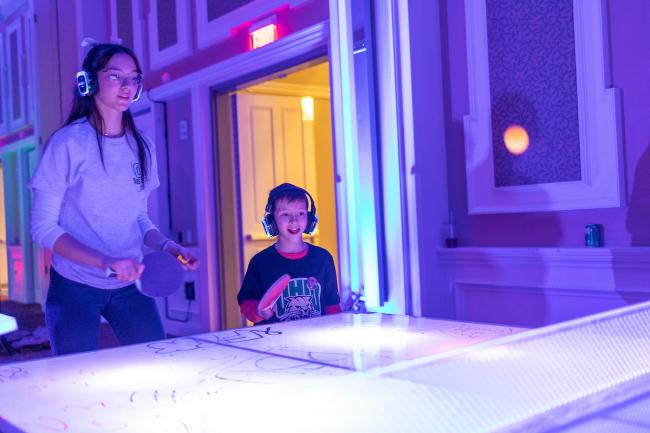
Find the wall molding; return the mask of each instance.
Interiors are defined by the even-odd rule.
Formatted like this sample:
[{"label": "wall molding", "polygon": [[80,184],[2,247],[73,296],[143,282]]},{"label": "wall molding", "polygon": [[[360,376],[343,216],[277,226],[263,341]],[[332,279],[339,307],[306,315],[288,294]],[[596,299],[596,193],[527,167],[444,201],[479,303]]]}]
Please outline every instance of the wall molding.
[{"label": "wall molding", "polygon": [[256,0],[242,6],[211,21],[208,21],[208,9],[206,0],[200,0],[196,2],[196,20],[198,44],[198,48],[202,49],[231,37],[236,31],[236,30],[244,25],[254,23],[263,20],[273,13],[288,7],[290,8],[299,6],[307,0]]},{"label": "wall molding", "polygon": [[[512,317],[521,315],[522,311],[513,311],[513,305],[525,305],[532,313],[545,314],[545,324],[617,307],[650,298],[650,247],[589,248],[481,247],[464,247],[451,249],[439,249],[437,253],[442,266],[448,269],[449,281],[448,290],[454,295],[457,318],[463,320],[484,320],[481,311],[494,311],[501,323],[529,324],[513,321]],[[484,304],[477,308],[479,298]]]},{"label": "wall molding", "polygon": [[329,30],[326,23],[319,23],[285,37],[273,43],[255,50],[246,52],[213,64],[207,67],[161,85],[150,90],[150,98],[157,101],[172,98],[182,92],[187,91],[198,86],[216,87],[237,77],[241,77],[297,58],[320,49],[328,44]]},{"label": "wall molding", "polygon": [[272,82],[265,82],[257,85],[251,86],[242,91],[246,93],[254,93],[287,96],[310,96],[314,98],[326,99],[330,100],[330,91],[329,87],[289,83]]},{"label": "wall molding", "polygon": [[[530,285],[533,280],[536,287],[597,288],[612,287],[610,278],[613,271],[624,271],[630,276],[639,277],[629,281],[629,288],[637,287],[650,293],[650,247],[590,248],[481,247],[464,247],[448,249],[438,249],[438,256],[442,264],[452,269],[455,281],[483,283],[512,286],[517,285]],[[484,281],[485,271],[491,271],[491,281]],[[581,281],[576,281],[576,277],[587,273]],[[530,269],[537,269],[536,275],[530,274]]]},{"label": "wall molding", "polygon": [[[329,35],[328,23],[324,22],[308,27],[261,48],[234,56],[168,82],[154,88],[131,107],[132,112],[143,112],[150,109],[155,102],[165,102],[189,91],[192,95],[192,136],[194,145],[195,183],[197,210],[197,238],[199,242],[198,253],[202,264],[197,273],[197,296],[202,299],[199,309],[200,332],[219,330],[221,319],[219,292],[219,275],[217,239],[215,232],[215,182],[212,128],[211,103],[214,91],[238,78],[244,77],[287,62],[291,62],[322,50],[328,45]],[[182,334],[193,333],[194,324],[183,327]],[[161,116],[155,115],[155,122],[160,122]]]},{"label": "wall molding", "polygon": [[492,137],[486,7],[486,0],[465,0],[467,45],[468,79],[470,113],[464,118],[468,209],[470,214],[514,212],[555,211],[560,210],[617,207],[625,203],[625,181],[622,162],[619,89],[610,88],[605,8],[602,0],[586,1],[577,0],[573,2],[581,165],[581,181],[562,182],[504,187],[495,187]]}]

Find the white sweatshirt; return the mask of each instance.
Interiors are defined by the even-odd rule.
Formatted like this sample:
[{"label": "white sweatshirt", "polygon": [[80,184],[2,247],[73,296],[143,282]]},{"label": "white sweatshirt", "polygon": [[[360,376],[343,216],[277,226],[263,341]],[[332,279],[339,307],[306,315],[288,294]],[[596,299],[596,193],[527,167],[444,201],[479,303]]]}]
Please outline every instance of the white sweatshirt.
[{"label": "white sweatshirt", "polygon": [[[80,120],[57,131],[50,139],[28,186],[34,191],[34,197],[31,215],[31,233],[34,241],[51,250],[59,237],[66,232],[82,243],[108,256],[141,259],[144,235],[149,230],[156,228],[149,218],[147,211],[147,200],[150,192],[159,186],[155,149],[150,140],[144,137],[149,146],[151,162],[145,187],[141,184],[136,140],[128,134],[119,138],[103,138],[104,167],[101,161],[95,130],[86,120]],[[105,272],[53,254],[52,265],[58,273],[68,279],[102,289],[110,289],[122,287],[129,284],[105,276]]]}]

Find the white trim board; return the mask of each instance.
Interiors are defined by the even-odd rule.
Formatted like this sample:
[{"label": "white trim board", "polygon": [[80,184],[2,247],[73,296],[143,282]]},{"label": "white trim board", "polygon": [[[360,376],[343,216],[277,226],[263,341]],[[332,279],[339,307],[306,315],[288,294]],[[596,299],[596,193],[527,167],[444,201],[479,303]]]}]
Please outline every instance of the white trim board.
[{"label": "white trim board", "polygon": [[553,323],[620,307],[647,299],[650,294],[650,247],[594,248],[518,248],[464,247],[452,249],[438,249],[438,257],[442,267],[446,267],[449,277],[447,289],[454,297],[456,319],[531,326],[537,326]]},{"label": "white trim board", "polygon": [[211,21],[208,21],[207,14],[207,0],[196,1],[196,22],[197,28],[198,48],[202,49],[228,38],[232,35],[233,29],[239,27],[244,23],[262,19],[275,9],[287,5],[293,7],[305,2],[307,0],[255,0]]},{"label": "white trim board", "polygon": [[650,247],[590,248],[478,247],[438,249],[438,256],[443,266],[449,267],[451,279],[457,284],[462,283],[510,287],[517,286],[532,286],[542,288],[562,288],[580,290],[620,290],[650,293]]},{"label": "white trim board", "polygon": [[265,82],[258,85],[255,85],[242,90],[246,93],[257,93],[274,95],[293,96],[310,96],[314,98],[326,99],[330,99],[330,90],[328,87],[298,84],[273,82]]},{"label": "white trim board", "polygon": [[[196,274],[197,290],[197,297],[202,299],[199,309],[200,325],[201,330],[215,330],[219,328],[220,319],[218,266],[215,228],[214,224],[216,212],[214,200],[215,194],[214,159],[211,135],[212,131],[210,108],[211,89],[239,77],[301,57],[327,45],[329,38],[327,23],[321,23],[286,37],[265,47],[233,57],[154,88],[132,106],[132,112],[143,112],[150,108],[154,101],[162,102],[190,91],[192,98],[192,134],[194,146],[195,186],[197,210],[197,224],[198,256],[202,264]],[[196,323],[194,322],[186,327],[178,328],[178,333],[196,333]],[[161,120],[156,116],[156,122]]]},{"label": "white trim board", "polygon": [[320,23],[290,35],[271,44],[252,51],[247,52],[211,65],[198,71],[194,72],[150,90],[151,95],[154,100],[164,100],[172,97],[195,86],[215,86],[231,80],[235,77],[243,76],[288,61],[322,47],[328,43],[329,35],[327,23]]}]

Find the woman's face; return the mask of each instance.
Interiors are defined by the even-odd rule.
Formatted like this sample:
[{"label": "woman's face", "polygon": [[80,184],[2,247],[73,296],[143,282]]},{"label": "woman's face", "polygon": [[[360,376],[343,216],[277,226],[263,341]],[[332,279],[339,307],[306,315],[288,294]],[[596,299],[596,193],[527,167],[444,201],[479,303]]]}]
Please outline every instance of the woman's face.
[{"label": "woman's face", "polygon": [[95,96],[95,100],[102,114],[107,110],[122,113],[128,109],[142,81],[142,76],[138,71],[135,62],[129,55],[123,53],[119,53],[112,56],[104,68],[97,73],[99,85],[99,91]]}]

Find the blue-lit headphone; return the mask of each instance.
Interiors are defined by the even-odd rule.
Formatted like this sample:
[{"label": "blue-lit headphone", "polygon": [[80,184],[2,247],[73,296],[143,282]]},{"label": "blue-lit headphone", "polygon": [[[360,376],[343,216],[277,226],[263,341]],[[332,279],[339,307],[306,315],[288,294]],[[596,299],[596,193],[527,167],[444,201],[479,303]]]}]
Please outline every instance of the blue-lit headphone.
[{"label": "blue-lit headphone", "polygon": [[[79,94],[83,97],[96,95],[97,87],[96,72],[92,73],[85,70],[80,70],[76,75],[77,87]],[[132,100],[132,102],[138,101],[142,93],[143,87],[140,83]]]},{"label": "blue-lit headphone", "polygon": [[304,189],[288,183],[285,183],[275,188],[270,192],[265,210],[265,214],[261,222],[265,232],[269,238],[279,235],[279,230],[273,216],[274,204],[278,197],[287,192],[292,191],[302,192],[308,198],[309,204],[309,208],[307,218],[307,224],[304,233],[308,234],[312,234],[316,227],[318,222],[315,203],[309,192]]},{"label": "blue-lit headphone", "polygon": [[92,78],[92,76],[97,74],[89,74],[86,70],[82,70],[76,73],[77,87],[80,95],[85,97],[86,96],[93,96],[96,92],[95,79]]}]

